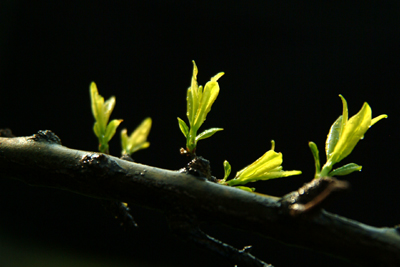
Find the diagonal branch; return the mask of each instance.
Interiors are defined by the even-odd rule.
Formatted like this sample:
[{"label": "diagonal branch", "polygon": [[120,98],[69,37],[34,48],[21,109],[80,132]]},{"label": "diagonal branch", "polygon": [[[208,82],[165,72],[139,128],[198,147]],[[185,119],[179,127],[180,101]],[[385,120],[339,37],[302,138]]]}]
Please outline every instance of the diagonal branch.
[{"label": "diagonal branch", "polygon": [[258,267],[274,267],[266,263],[251,255],[248,251],[251,247],[246,247],[241,250],[239,250],[212,237],[208,235],[201,231],[196,220],[184,213],[171,213],[173,214],[168,214],[167,218],[171,231],[183,239],[194,242],[198,246],[212,251],[223,257],[227,258],[232,264],[238,264],[239,266]]},{"label": "diagonal branch", "polygon": [[[48,131],[41,131],[32,137],[0,138],[0,180],[9,177],[18,179],[32,185],[51,187],[65,190],[95,198],[136,204],[166,212],[172,207],[178,207],[195,215],[200,222],[217,222],[247,231],[251,231],[289,244],[300,246],[347,259],[366,266],[400,266],[400,233],[394,228],[376,228],[313,208],[309,204],[300,202],[295,204],[306,205],[305,209],[314,211],[301,214],[295,211],[296,216],[292,216],[290,210],[295,210],[295,205],[287,205],[288,198],[278,198],[260,194],[252,193],[211,182],[204,178],[178,172],[148,166],[124,160],[104,154],[70,149],[63,146],[57,136]],[[292,194],[288,199],[298,200]],[[323,201],[318,200],[316,206]]]}]

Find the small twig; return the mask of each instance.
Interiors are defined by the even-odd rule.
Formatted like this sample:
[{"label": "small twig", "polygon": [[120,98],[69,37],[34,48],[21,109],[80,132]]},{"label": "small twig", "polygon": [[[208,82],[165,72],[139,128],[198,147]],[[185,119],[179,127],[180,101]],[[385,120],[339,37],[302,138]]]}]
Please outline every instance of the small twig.
[{"label": "small twig", "polygon": [[320,210],[332,199],[333,193],[342,192],[348,189],[350,186],[348,182],[338,180],[332,177],[325,177],[316,179],[306,184],[300,188],[296,191],[288,194],[281,199],[282,206],[284,210],[284,213],[288,213],[292,216],[297,216],[303,214],[309,214]]},{"label": "small twig", "polygon": [[130,208],[126,204],[122,202],[114,201],[100,200],[106,211],[112,214],[119,222],[122,227],[127,231],[131,231],[133,227],[138,227],[138,226],[133,217],[131,214],[131,212]]},{"label": "small twig", "polygon": [[247,252],[252,246],[247,246],[240,250],[232,246],[222,242],[212,237],[201,231],[196,221],[183,213],[180,213],[167,216],[169,226],[172,232],[173,232],[181,238],[195,243],[197,245],[208,250],[210,250],[219,255],[225,258],[235,265],[240,267],[244,266],[253,267],[274,267],[271,265],[266,263]]}]

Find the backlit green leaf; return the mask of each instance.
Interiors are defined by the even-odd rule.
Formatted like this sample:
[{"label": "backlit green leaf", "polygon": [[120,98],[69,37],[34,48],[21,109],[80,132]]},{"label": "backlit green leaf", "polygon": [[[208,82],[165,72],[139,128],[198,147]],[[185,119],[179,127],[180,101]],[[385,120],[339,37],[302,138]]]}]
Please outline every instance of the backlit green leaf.
[{"label": "backlit green leaf", "polygon": [[231,172],[231,166],[230,164],[226,159],[223,164],[224,166],[224,176],[223,181],[227,181],[226,180],[229,176]]},{"label": "backlit green leaf", "polygon": [[342,115],[338,117],[338,118],[332,125],[328,134],[325,146],[327,160],[330,156],[334,150],[335,146],[336,146],[340,136],[343,126],[342,119],[343,121],[343,117]]},{"label": "backlit green leaf", "polygon": [[103,97],[99,95],[97,87],[95,83],[93,81],[90,86],[91,105],[93,114],[95,119],[99,118],[99,114],[101,114],[102,107],[104,103],[104,99]]},{"label": "backlit green leaf", "polygon": [[219,93],[220,88],[219,87],[218,83],[215,81],[209,81],[205,86],[202,96],[201,102],[198,109],[195,119],[193,127],[197,129],[201,126],[206,119],[207,114],[210,112],[212,104],[214,103]]},{"label": "backlit green leaf", "polygon": [[121,133],[122,147],[123,149],[122,154],[126,154],[130,155],[139,150],[149,147],[150,143],[148,141],[147,143],[147,138],[150,132],[152,124],[152,122],[151,118],[146,118],[132,133],[128,138],[126,129],[124,129]]},{"label": "backlit green leaf", "polygon": [[351,153],[355,146],[358,142],[364,135],[366,131],[367,131],[371,124],[371,110],[370,106],[366,103],[364,103],[363,107],[357,114],[350,118],[344,127],[342,134],[333,152],[330,160],[335,163],[339,162]]},{"label": "backlit green leaf", "polygon": [[340,99],[341,97],[343,108],[342,115],[342,119],[341,128],[339,132],[339,137],[340,137],[343,131],[344,126],[345,126],[348,120],[348,109],[347,102],[344,97],[340,94],[339,95]]},{"label": "backlit green leaf", "polygon": [[183,120],[178,117],[177,120],[178,118],[179,127],[184,136],[187,138],[187,137],[189,133],[189,129],[187,125]]},{"label": "backlit green leaf", "polygon": [[103,120],[106,125],[112,112],[115,106],[116,100],[114,96],[112,96],[104,103],[102,112],[103,116],[102,118]]},{"label": "backlit green leaf", "polygon": [[253,188],[242,186],[237,186],[234,188],[236,188],[246,191],[250,192],[254,192],[255,190],[255,188]]},{"label": "backlit green leaf", "polygon": [[316,144],[313,142],[309,142],[309,146],[313,155],[314,160],[315,164],[315,178],[317,177],[321,170],[320,163],[319,151]]},{"label": "backlit green leaf", "polygon": [[187,95],[187,115],[189,122],[191,126],[194,124],[195,117],[198,109],[199,103],[199,90],[201,94],[202,88],[199,88],[197,81],[198,68],[197,67],[194,60],[192,61],[193,65],[193,72],[192,76],[191,85],[188,90]]},{"label": "backlit green leaf", "polygon": [[354,163],[350,163],[350,164],[345,165],[330,172],[328,176],[332,177],[335,176],[340,176],[347,175],[353,172],[357,171],[361,171],[362,167]]},{"label": "backlit green leaf", "polygon": [[204,131],[198,135],[197,136],[195,140],[196,140],[196,142],[200,140],[208,138],[215,134],[216,132],[221,131],[224,129],[222,128],[211,128],[209,129]]},{"label": "backlit green leaf", "polygon": [[103,134],[99,126],[99,123],[97,122],[95,122],[93,129],[93,130],[95,134],[98,138],[101,143],[100,139],[101,140],[103,140]]},{"label": "backlit green leaf", "polygon": [[115,134],[116,130],[119,125],[123,120],[121,120],[113,119],[107,126],[106,131],[104,135],[103,142],[108,143]]},{"label": "backlit green leaf", "polygon": [[237,173],[236,177],[256,176],[281,165],[282,163],[282,154],[276,152],[272,150],[268,150],[264,155],[248,166],[242,170]]},{"label": "backlit green leaf", "polygon": [[371,120],[371,126],[375,124],[376,122],[381,121],[379,120],[389,117],[385,114],[381,115],[380,115]]}]

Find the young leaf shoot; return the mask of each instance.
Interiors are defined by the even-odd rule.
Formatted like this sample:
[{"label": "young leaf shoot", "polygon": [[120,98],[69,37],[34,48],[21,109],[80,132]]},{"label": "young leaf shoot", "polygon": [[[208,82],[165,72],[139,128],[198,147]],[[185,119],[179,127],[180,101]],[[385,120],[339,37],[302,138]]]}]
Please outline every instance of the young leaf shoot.
[{"label": "young leaf shoot", "polygon": [[[296,175],[300,175],[301,171],[294,170],[292,171],[284,171],[282,166],[283,158],[282,153],[278,153],[274,151],[275,147],[275,143],[272,139],[272,146],[270,150],[266,152],[263,156],[248,166],[238,172],[234,178],[226,182],[227,174],[226,170],[224,179],[220,180],[219,183],[224,184],[231,186],[240,186],[239,188],[249,191],[254,191],[254,189],[241,186],[248,183],[253,182],[291,176]],[[230,164],[228,169],[224,162],[224,168],[230,172]]]},{"label": "young leaf shoot", "polygon": [[316,145],[312,142],[309,143],[310,148],[314,157],[316,169],[315,178],[318,178],[328,176],[337,176],[346,175],[356,171],[360,171],[362,167],[354,163],[351,163],[343,166],[332,171],[333,165],[341,161],[350,154],[360,139],[362,139],[369,128],[380,120],[388,116],[384,114],[372,119],[372,111],[368,103],[364,103],[360,111],[348,120],[348,109],[346,99],[341,95],[339,95],[342,101],[343,107],[342,115],[340,115],[336,121],[332,125],[328,134],[325,147],[327,160],[321,170],[318,150]]},{"label": "young leaf shoot", "polygon": [[139,150],[147,148],[151,145],[150,144],[147,140],[147,138],[149,134],[151,128],[152,122],[151,118],[146,118],[132,133],[128,138],[127,131],[127,129],[123,129],[121,132],[122,151],[122,155],[130,155]]},{"label": "young leaf shoot", "polygon": [[111,114],[115,106],[116,101],[114,96],[113,96],[104,102],[104,99],[99,93],[96,85],[93,81],[90,86],[90,91],[92,111],[95,119],[95,123],[93,128],[94,132],[97,137],[99,141],[99,151],[108,154],[109,152],[109,142],[115,134],[116,130],[119,125],[123,120],[119,120],[115,119],[108,123]]},{"label": "young leaf shoot", "polygon": [[193,60],[193,72],[191,84],[187,91],[187,115],[189,123],[189,127],[182,119],[178,118],[179,127],[186,139],[186,152],[194,156],[198,141],[210,137],[218,131],[224,130],[221,128],[211,128],[197,135],[197,132],[206,119],[207,114],[210,112],[211,108],[217,97],[220,89],[217,80],[224,74],[223,72],[219,73],[210,79],[211,80],[205,84],[204,90],[202,86],[198,86],[197,80],[198,68]]}]

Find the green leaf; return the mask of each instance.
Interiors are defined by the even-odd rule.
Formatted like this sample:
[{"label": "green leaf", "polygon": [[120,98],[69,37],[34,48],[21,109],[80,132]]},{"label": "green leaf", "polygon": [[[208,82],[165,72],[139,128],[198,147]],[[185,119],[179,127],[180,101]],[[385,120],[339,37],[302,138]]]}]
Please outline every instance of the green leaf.
[{"label": "green leaf", "polygon": [[98,122],[95,122],[94,125],[93,130],[96,136],[97,136],[100,143],[102,142],[104,136],[101,130]]},{"label": "green leaf", "polygon": [[343,108],[342,115],[342,119],[341,128],[339,134],[339,139],[343,131],[343,129],[346,124],[348,120],[348,109],[347,102],[344,97],[340,94],[339,95],[340,99],[341,97]]},{"label": "green leaf", "polygon": [[236,176],[237,178],[241,177],[252,176],[256,176],[263,173],[275,168],[281,165],[283,160],[282,159],[282,154],[276,152],[272,150],[269,150],[261,157],[254,162],[237,173]]},{"label": "green leaf", "polygon": [[302,174],[302,172],[301,171],[294,170],[292,171],[273,171],[264,173],[260,175],[254,176],[245,177],[237,178],[227,181],[227,185],[234,186],[239,184],[243,185],[251,182],[255,182],[263,180],[268,180],[287,177]]},{"label": "green leaf", "polygon": [[253,188],[242,186],[237,186],[234,188],[236,188],[246,191],[250,192],[254,192],[255,190],[255,188]]},{"label": "green leaf", "polygon": [[130,153],[131,154],[132,154],[140,150],[148,148],[150,146],[150,142],[146,141],[145,142],[139,143],[131,148]]},{"label": "green leaf", "polygon": [[189,133],[189,129],[187,125],[183,120],[178,117],[177,120],[178,118],[179,127],[184,136],[187,138]]},{"label": "green leaf", "polygon": [[372,112],[370,106],[366,103],[364,103],[363,107],[358,113],[348,120],[344,127],[343,131],[339,140],[330,158],[333,163],[337,163],[339,162],[350,154],[359,140],[363,137],[365,133],[371,125],[371,114]]},{"label": "green leaf", "polygon": [[348,175],[349,174],[356,171],[361,171],[362,167],[354,163],[350,163],[350,164],[345,165],[332,171],[328,174],[329,177],[338,176]]},{"label": "green leaf", "polygon": [[223,76],[224,74],[224,72],[221,72],[217,74],[209,80],[216,82],[217,82],[219,78]]},{"label": "green leaf", "polygon": [[380,115],[371,120],[371,126],[373,126],[376,122],[381,121],[379,120],[389,117],[385,114],[381,115]]},{"label": "green leaf", "polygon": [[343,127],[342,128],[343,125],[342,120],[343,122],[343,117],[342,115],[338,117],[338,118],[333,124],[331,127],[327,137],[325,147],[327,160],[330,156],[334,150],[336,146],[338,141]]},{"label": "green leaf", "polygon": [[115,134],[116,130],[119,125],[123,120],[121,120],[113,119],[107,126],[106,131],[104,135],[103,142],[108,143],[112,138]]},{"label": "green leaf", "polygon": [[295,175],[301,174],[301,171],[294,170],[292,171],[282,171],[283,167],[281,165],[283,161],[282,157],[282,153],[278,153],[273,150],[275,147],[275,143],[272,139],[272,149],[268,151],[261,157],[251,164],[237,173],[234,179],[230,180],[226,182],[229,186],[242,185],[251,182],[255,182],[261,180],[266,180]]},{"label": "green leaf", "polygon": [[193,106],[194,105],[193,94],[191,87],[189,87],[187,91],[187,99],[186,97],[187,103],[187,115],[189,122],[190,125],[192,125],[194,124],[194,120],[195,112]]},{"label": "green leaf", "polygon": [[101,114],[102,107],[104,102],[104,98],[103,97],[99,95],[97,87],[95,83],[93,81],[90,86],[90,90],[91,102],[92,112],[97,122],[97,118],[99,118],[99,114]]},{"label": "green leaf", "polygon": [[128,138],[129,140],[127,133],[127,129],[123,129],[122,131],[121,129],[121,141],[122,149],[123,149],[121,154],[123,155],[128,154],[129,154],[128,143]]},{"label": "green leaf", "polygon": [[213,77],[211,79],[204,88],[198,85],[197,80],[198,69],[194,60],[193,63],[193,71],[191,84],[187,91],[187,113],[186,113],[189,123],[188,125],[178,118],[179,126],[186,139],[186,149],[190,154],[194,154],[197,146],[197,141],[209,137],[214,134],[213,130],[206,131],[198,135],[197,132],[205,120],[207,115],[210,111],[213,104],[218,96],[219,90],[218,79],[225,73],[219,73]]},{"label": "green leaf", "polygon": [[113,110],[115,106],[116,100],[114,96],[111,96],[105,103],[104,101],[102,112],[102,120],[103,120],[105,125],[106,125]]},{"label": "green leaf", "polygon": [[224,176],[223,181],[226,181],[229,176],[231,172],[231,166],[230,164],[226,159],[223,164],[224,166]]},{"label": "green leaf", "polygon": [[115,133],[116,129],[123,120],[114,120],[108,123],[110,116],[115,106],[115,97],[110,97],[105,103],[103,97],[99,93],[96,85],[93,81],[90,86],[90,92],[92,112],[95,119],[95,123],[93,127],[93,130],[99,141],[99,147],[100,151],[104,153],[108,153],[108,143],[111,139]]},{"label": "green leaf", "polygon": [[150,132],[152,124],[152,119],[150,118],[146,118],[132,133],[128,138],[126,129],[125,128],[122,132],[121,130],[121,136],[123,152],[121,153],[130,155],[139,150],[144,149],[150,146],[150,142],[147,142],[147,138]]},{"label": "green leaf", "polygon": [[271,179],[282,178],[297,175],[303,174],[302,173],[301,171],[293,170],[291,171],[284,171],[270,172],[263,174],[265,175],[258,176],[256,180],[253,181],[265,180],[269,180]]},{"label": "green leaf", "polygon": [[187,115],[189,122],[190,125],[193,126],[201,97],[202,91],[202,87],[198,85],[197,79],[198,69],[196,65],[194,60],[192,61],[193,65],[193,72],[192,76],[191,85],[188,90],[187,95]]},{"label": "green leaf", "polygon": [[205,86],[202,96],[200,104],[198,110],[196,114],[194,123],[193,127],[197,129],[201,128],[200,127],[206,119],[207,114],[211,111],[211,107],[215,101],[219,93],[220,88],[219,87],[218,82],[214,81],[209,81]]},{"label": "green leaf", "polygon": [[224,129],[222,128],[211,128],[209,129],[204,131],[198,135],[197,135],[195,139],[197,143],[200,140],[208,138],[215,134],[216,132],[221,131]]},{"label": "green leaf", "polygon": [[317,177],[321,170],[320,163],[319,151],[316,144],[313,142],[309,142],[309,146],[311,151],[312,152],[315,164],[315,178]]}]

